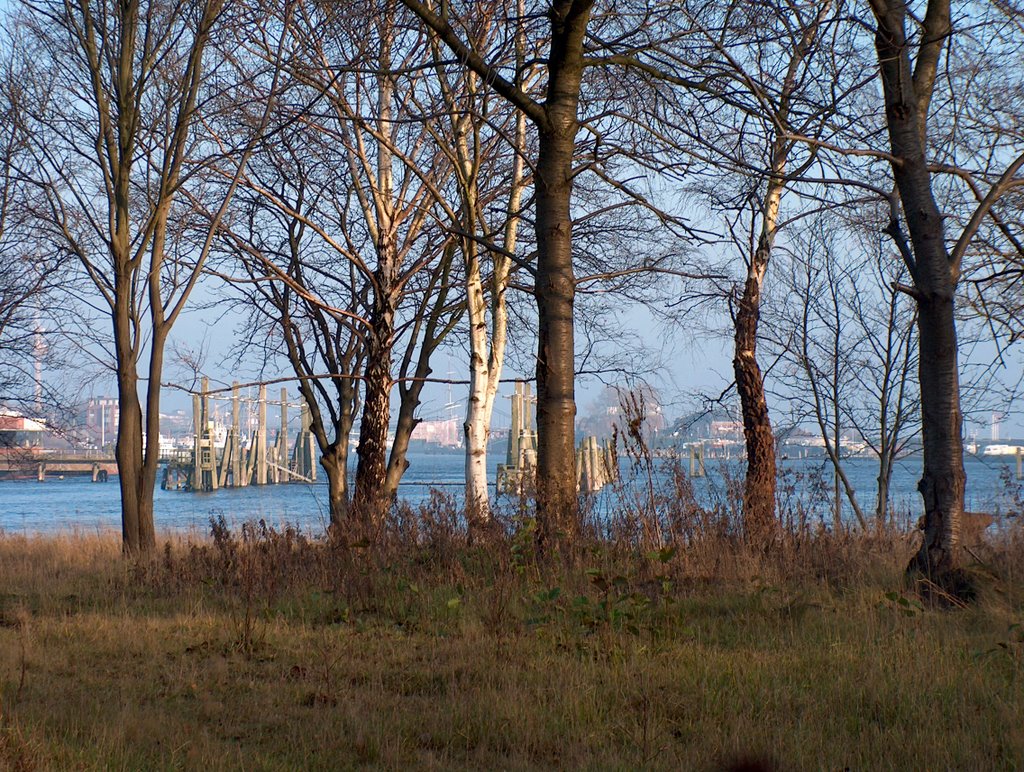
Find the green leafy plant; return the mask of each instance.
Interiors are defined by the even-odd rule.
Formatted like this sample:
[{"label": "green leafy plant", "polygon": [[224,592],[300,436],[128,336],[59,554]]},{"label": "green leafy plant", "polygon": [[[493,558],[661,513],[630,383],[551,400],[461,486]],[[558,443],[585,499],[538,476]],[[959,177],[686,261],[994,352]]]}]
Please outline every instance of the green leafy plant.
[{"label": "green leafy plant", "polygon": [[880,605],[885,605],[898,611],[908,617],[914,617],[924,612],[924,606],[919,600],[907,596],[894,591],[884,593],[884,599]]}]

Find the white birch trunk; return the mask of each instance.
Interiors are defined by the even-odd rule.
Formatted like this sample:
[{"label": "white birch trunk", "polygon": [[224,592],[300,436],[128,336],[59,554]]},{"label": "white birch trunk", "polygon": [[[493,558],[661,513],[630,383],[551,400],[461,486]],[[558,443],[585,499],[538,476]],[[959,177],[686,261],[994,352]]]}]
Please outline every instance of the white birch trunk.
[{"label": "white birch trunk", "polygon": [[[466,445],[465,468],[467,513],[472,520],[481,523],[490,520],[490,504],[488,488],[487,453],[493,410],[503,368],[507,339],[507,312],[505,296],[511,274],[511,261],[506,255],[516,250],[520,208],[525,174],[522,153],[526,132],[525,116],[520,113],[516,118],[515,147],[502,247],[506,254],[491,252],[492,268],[490,300],[490,335],[488,335],[488,305],[485,297],[478,242],[471,238],[463,238],[463,251],[466,267],[467,308],[470,328],[470,383],[464,431]],[[480,159],[470,159],[468,146],[463,132],[458,134],[457,151],[461,160],[464,203],[463,212],[467,234],[476,233],[478,222],[476,175]]]}]

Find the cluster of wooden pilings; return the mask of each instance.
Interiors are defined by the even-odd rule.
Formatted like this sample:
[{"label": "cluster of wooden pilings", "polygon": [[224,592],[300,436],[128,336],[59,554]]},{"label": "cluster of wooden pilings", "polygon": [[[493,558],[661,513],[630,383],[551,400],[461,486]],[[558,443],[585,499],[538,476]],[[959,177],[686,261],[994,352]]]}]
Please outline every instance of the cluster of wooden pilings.
[{"label": "cluster of wooden pilings", "polygon": [[[316,446],[310,428],[308,408],[304,403],[299,405],[301,418],[299,431],[293,445],[289,443],[287,389],[282,389],[280,402],[268,402],[266,385],[260,385],[257,402],[257,427],[247,442],[243,442],[240,426],[242,400],[238,383],[233,383],[231,399],[231,423],[222,450],[215,447],[215,426],[210,409],[209,379],[203,378],[201,393],[192,395],[195,433],[192,457],[184,462],[171,462],[165,469],[162,486],[165,490],[210,491],[226,487],[241,487],[292,482],[316,482]],[[280,406],[280,425],[272,442],[267,417],[267,404]]]},{"label": "cluster of wooden pilings", "polygon": [[[534,427],[534,400],[529,383],[518,382],[511,398],[511,422],[505,463],[498,466],[497,489],[502,492],[519,493],[535,473],[537,458],[537,436]],[[596,437],[583,437],[576,454],[577,486],[580,491],[587,493],[596,493],[607,484],[618,479],[618,462],[610,440],[600,444]]]},{"label": "cluster of wooden pilings", "polygon": [[580,491],[587,493],[595,493],[601,490],[605,485],[618,479],[619,474],[618,461],[614,446],[611,440],[605,440],[602,444],[594,435],[582,438],[576,454],[577,486]]},{"label": "cluster of wooden pilings", "polygon": [[517,382],[511,399],[511,420],[506,457],[506,463],[498,465],[496,485],[499,492],[519,492],[535,472],[537,457],[537,440],[536,433],[533,429],[533,407],[535,400],[532,396],[530,384]]}]

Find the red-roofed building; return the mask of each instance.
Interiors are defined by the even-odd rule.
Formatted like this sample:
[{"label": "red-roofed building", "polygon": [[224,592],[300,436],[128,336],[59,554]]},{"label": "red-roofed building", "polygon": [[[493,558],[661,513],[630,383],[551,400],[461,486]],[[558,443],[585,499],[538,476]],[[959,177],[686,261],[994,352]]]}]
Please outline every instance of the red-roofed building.
[{"label": "red-roofed building", "polygon": [[26,450],[35,451],[41,447],[43,437],[47,429],[44,422],[16,414],[10,413],[0,413],[0,453],[6,453],[16,450],[23,452]]}]

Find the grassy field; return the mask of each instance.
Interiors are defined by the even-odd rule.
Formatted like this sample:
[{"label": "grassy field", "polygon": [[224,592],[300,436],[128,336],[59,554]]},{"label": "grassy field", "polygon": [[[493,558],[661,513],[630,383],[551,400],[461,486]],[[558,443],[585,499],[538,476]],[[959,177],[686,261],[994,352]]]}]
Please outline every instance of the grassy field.
[{"label": "grassy field", "polygon": [[0,769],[339,769],[355,767],[465,769],[728,769],[747,759],[777,769],[1009,769],[1024,766],[1024,602],[1015,535],[985,553],[977,600],[967,608],[926,609],[904,590],[899,570],[909,549],[905,538],[838,539],[824,535],[790,544],[770,563],[725,546],[637,553],[596,542],[571,560],[541,567],[515,538],[471,549],[454,538],[417,537],[415,546],[364,555],[291,535],[251,529],[246,535],[168,544],[154,563],[136,567],[121,559],[116,537],[0,538]]}]

